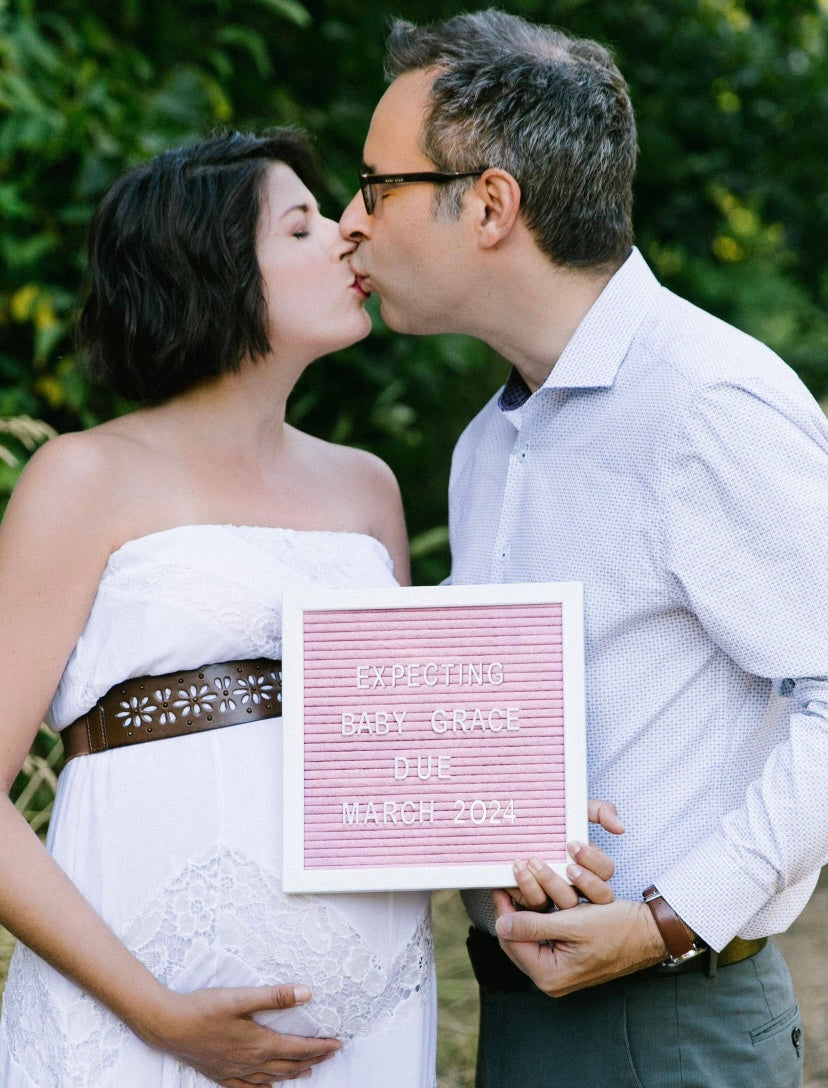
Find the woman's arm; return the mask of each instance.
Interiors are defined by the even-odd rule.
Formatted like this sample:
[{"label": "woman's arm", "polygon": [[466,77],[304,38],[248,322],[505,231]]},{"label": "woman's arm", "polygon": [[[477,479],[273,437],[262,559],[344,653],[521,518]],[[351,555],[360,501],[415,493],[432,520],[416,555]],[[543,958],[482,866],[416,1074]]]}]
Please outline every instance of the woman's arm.
[{"label": "woman's arm", "polygon": [[286,986],[205,990],[181,996],[165,988],[125,947],[57,865],[11,803],[9,792],[88,616],[102,572],[116,540],[108,538],[106,526],[117,532],[118,489],[111,457],[90,436],[76,435],[53,440],[38,452],[27,467],[0,526],[0,597],[3,619],[0,628],[0,922],[50,964],[104,1004],[146,1042],[171,1053],[228,1088],[235,1088],[250,1074],[266,1074],[275,1079],[299,1076],[340,1047],[338,1041],[279,1035],[250,1019],[253,1012],[302,1004],[310,995],[304,987]]}]

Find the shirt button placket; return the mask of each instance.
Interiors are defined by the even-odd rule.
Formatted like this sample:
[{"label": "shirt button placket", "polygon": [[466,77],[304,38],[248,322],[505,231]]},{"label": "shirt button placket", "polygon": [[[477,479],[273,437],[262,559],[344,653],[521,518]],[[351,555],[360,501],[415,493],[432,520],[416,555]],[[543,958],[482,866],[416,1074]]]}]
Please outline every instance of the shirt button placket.
[{"label": "shirt button placket", "polygon": [[529,460],[529,440],[525,420],[523,426],[516,436],[515,446],[510,456],[504,493],[492,562],[492,582],[511,582],[509,563],[512,543],[521,509],[523,492],[526,485],[526,470]]}]

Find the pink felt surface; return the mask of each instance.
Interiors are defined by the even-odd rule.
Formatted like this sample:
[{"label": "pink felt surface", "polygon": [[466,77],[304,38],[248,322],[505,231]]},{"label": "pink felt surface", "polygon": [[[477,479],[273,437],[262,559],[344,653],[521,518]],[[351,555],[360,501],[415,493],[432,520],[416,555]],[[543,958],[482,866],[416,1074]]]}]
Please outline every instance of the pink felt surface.
[{"label": "pink felt surface", "polygon": [[535,855],[551,860],[565,857],[564,722],[560,603],[308,611],[304,617],[304,857],[306,868],[496,862]]}]

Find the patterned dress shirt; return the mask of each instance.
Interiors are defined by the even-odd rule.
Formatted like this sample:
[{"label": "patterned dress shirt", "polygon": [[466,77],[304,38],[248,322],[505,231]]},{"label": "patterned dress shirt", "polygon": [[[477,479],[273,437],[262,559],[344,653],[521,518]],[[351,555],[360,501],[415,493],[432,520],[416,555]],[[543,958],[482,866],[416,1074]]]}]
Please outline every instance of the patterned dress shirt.
[{"label": "patterned dress shirt", "polygon": [[[717,951],[736,935],[748,938],[784,931],[805,905],[828,854],[828,420],[793,371],[768,348],[662,288],[635,249],[581,323],[543,386],[532,395],[516,372],[468,426],[455,449],[449,488],[453,584],[578,580],[584,587],[589,796],[615,801],[627,832],[619,839],[597,830],[592,837],[616,859],[615,895],[635,900],[653,882],[682,918]],[[463,893],[473,921],[491,930],[493,918],[488,892]]]}]

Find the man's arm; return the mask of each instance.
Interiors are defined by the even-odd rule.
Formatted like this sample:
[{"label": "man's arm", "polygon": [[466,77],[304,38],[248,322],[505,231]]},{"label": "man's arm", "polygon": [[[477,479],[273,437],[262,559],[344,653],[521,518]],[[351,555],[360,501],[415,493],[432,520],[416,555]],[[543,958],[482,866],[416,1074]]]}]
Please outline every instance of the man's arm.
[{"label": "man's arm", "polygon": [[[828,762],[828,623],[828,430],[815,407],[793,387],[762,393],[724,383],[703,392],[678,428],[680,435],[669,476],[669,496],[665,504],[665,567],[683,591],[685,606],[746,678],[772,680],[790,715],[788,734],[774,747],[759,777],[745,784],[744,801],[699,842],[689,843],[683,857],[648,876],[687,927],[713,949],[720,950],[737,934],[757,936],[773,932],[773,906],[788,888],[803,883],[828,860],[828,810],[824,803]],[[644,901],[581,905],[561,914],[516,913],[502,895],[496,897],[497,931],[506,950],[546,993],[561,995],[665,960],[669,952]],[[751,924],[766,914],[771,921]]]}]

